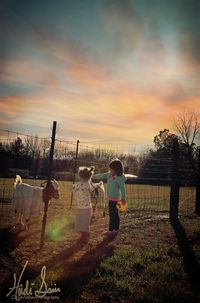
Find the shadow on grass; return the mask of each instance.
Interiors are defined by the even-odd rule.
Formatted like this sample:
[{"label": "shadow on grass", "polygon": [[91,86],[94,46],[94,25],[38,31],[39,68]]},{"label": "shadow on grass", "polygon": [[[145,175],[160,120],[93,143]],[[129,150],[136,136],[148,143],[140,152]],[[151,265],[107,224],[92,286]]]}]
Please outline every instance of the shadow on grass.
[{"label": "shadow on grass", "polygon": [[189,240],[187,237],[186,231],[178,219],[170,222],[174,230],[177,238],[180,251],[180,252],[183,257],[183,262],[185,273],[187,274],[191,287],[195,290],[199,292],[200,278],[200,266],[197,261]]},{"label": "shadow on grass", "polygon": [[[79,251],[85,244],[81,243],[78,241],[72,246],[67,248],[57,255],[51,258],[46,265],[47,269],[53,265],[62,265],[63,268],[66,269],[62,275],[55,281],[57,287],[61,288],[60,299],[73,299],[78,298],[84,286],[87,282],[90,277],[94,274],[97,267],[101,261],[113,254],[114,246],[109,244],[114,240],[114,237],[107,237],[101,242],[93,248],[88,251],[78,260],[74,259],[70,262],[66,261],[75,253]],[[33,269],[27,268],[23,276],[23,281],[30,280],[35,278],[40,274],[41,270],[41,266],[40,266]],[[0,296],[4,301],[1,302],[10,302],[10,298],[6,298],[5,296],[8,291],[8,288],[12,282],[13,278],[10,276],[2,285],[0,293]],[[23,268],[20,266],[20,272]]]},{"label": "shadow on grass", "polygon": [[94,274],[98,265],[99,265],[101,261],[113,255],[114,245],[108,245],[113,241],[115,237],[107,237],[92,249],[82,256],[78,261],[74,261],[67,266],[68,276],[61,276],[59,280],[56,281],[57,286],[59,286],[61,290],[60,299],[73,299],[78,298],[82,291],[84,286],[88,281]]},{"label": "shadow on grass", "polygon": [[0,230],[0,254],[7,256],[19,245],[26,239],[30,238],[30,236],[37,233],[38,232],[34,232],[30,233],[24,231],[16,232],[12,231],[9,227],[8,229],[4,229]]},{"label": "shadow on grass", "polygon": [[[114,236],[110,237],[106,237],[98,244],[94,247],[87,251],[80,259],[76,260],[76,258],[73,259],[73,255],[80,250],[85,244],[79,242],[79,240],[72,246],[64,250],[59,254],[50,259],[46,264],[47,270],[53,264],[57,266],[60,265],[64,268],[64,272],[55,282],[57,286],[61,289],[61,293],[59,295],[60,299],[68,299],[72,300],[78,298],[81,293],[84,286],[95,272],[97,267],[101,261],[112,255],[114,250],[114,246],[110,243],[116,238]],[[38,276],[41,270],[41,266],[32,271],[26,274],[28,275],[34,276]],[[68,262],[68,258],[72,257],[72,261]]]}]

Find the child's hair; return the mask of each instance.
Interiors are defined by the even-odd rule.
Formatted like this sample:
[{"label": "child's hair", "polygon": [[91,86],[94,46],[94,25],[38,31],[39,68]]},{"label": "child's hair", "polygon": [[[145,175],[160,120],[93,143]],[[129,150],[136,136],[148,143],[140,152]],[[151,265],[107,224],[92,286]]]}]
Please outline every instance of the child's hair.
[{"label": "child's hair", "polygon": [[124,170],[122,162],[118,159],[115,159],[111,161],[109,165],[109,167],[115,171],[118,176],[122,176],[124,172]]},{"label": "child's hair", "polygon": [[94,167],[89,167],[91,168],[85,167],[80,167],[79,170],[78,174],[79,176],[80,177],[84,179],[89,180],[93,174],[94,172]]}]

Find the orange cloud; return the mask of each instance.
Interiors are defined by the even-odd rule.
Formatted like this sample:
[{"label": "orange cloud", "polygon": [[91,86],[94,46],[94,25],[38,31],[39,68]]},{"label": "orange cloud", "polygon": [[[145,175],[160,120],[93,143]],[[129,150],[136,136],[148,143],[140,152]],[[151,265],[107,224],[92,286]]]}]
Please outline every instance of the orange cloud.
[{"label": "orange cloud", "polygon": [[4,62],[3,67],[1,71],[0,77],[0,81],[7,83],[13,84],[18,83],[42,87],[57,87],[59,84],[57,80],[56,79],[55,75],[51,69],[45,66],[38,63],[32,62],[31,61],[19,60],[13,58],[8,61]]},{"label": "orange cloud", "polygon": [[[121,83],[118,95],[102,94],[96,96],[95,100],[84,100],[81,95],[74,96],[70,97],[67,93],[56,98],[56,95],[50,96],[39,95],[28,97],[9,97],[0,100],[0,112],[9,117],[11,126],[14,120],[16,127],[20,124],[23,125],[32,125],[33,129],[37,129],[37,127],[42,127],[47,129],[47,135],[49,135],[49,127],[53,120],[57,120],[59,125],[59,132],[58,136],[66,140],[99,140],[109,142],[115,141],[124,142],[128,141],[137,144],[147,143],[146,144],[152,143],[153,138],[161,129],[168,128],[172,128],[171,118],[181,111],[181,103],[167,104],[163,103],[160,98],[146,94],[142,94],[126,91],[127,86],[120,92],[123,87]],[[199,101],[198,97],[189,99],[189,107],[192,109],[198,107]],[[3,125],[10,125],[2,117]]]}]

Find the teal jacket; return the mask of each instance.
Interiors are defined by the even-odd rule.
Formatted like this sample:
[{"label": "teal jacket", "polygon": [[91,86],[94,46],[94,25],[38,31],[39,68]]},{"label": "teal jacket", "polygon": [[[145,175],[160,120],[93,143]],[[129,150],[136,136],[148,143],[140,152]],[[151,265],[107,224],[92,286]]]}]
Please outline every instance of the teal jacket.
[{"label": "teal jacket", "polygon": [[116,176],[111,176],[113,175],[109,172],[105,172],[107,173],[102,173],[93,175],[92,178],[94,180],[102,180],[107,179],[107,191],[108,199],[114,201],[118,201],[121,199],[122,199],[126,200],[125,181],[126,180],[124,175],[120,176],[114,175]]}]

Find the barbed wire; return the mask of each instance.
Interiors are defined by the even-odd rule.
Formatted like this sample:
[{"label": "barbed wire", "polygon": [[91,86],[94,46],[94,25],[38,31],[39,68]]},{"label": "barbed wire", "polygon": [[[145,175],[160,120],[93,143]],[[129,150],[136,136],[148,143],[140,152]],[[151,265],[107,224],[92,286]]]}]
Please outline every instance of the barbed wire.
[{"label": "barbed wire", "polygon": [[0,132],[3,131],[1,132],[6,132],[10,134],[14,134],[18,136],[20,135],[22,136],[36,138],[43,140],[47,139],[49,140],[52,138],[50,137],[40,137],[37,135],[32,135],[19,132],[9,130],[3,129],[0,128]]},{"label": "barbed wire", "polygon": [[[108,142],[104,142],[100,143],[102,141],[97,142],[91,141],[85,141],[83,140],[79,146],[82,148],[90,149],[95,150],[101,149],[106,151],[107,150],[115,152],[128,153],[137,153],[143,151],[143,150],[151,147],[152,149],[152,146],[139,144],[139,145],[131,143],[117,143],[113,144],[113,142],[109,143]],[[24,133],[19,131],[16,131],[5,129],[0,128],[0,132],[4,132],[8,135],[14,134],[12,135],[27,137],[36,138],[39,140],[51,140],[51,136],[43,137],[38,136],[40,135],[34,134],[36,135]],[[58,138],[56,138],[55,141],[58,142],[65,144],[72,144],[76,145],[77,140],[66,140]],[[120,146],[120,148],[113,148],[113,146]],[[90,145],[85,145],[87,144],[92,144]]]}]

